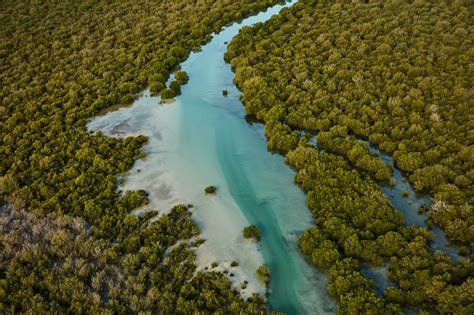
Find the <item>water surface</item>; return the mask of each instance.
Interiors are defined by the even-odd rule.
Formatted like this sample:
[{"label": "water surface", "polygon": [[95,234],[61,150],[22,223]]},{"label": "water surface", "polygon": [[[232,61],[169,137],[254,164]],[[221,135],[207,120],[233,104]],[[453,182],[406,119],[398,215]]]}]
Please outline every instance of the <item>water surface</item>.
[{"label": "water surface", "polygon": [[[233,83],[233,73],[223,59],[226,46],[243,26],[265,21],[280,10],[282,6],[278,5],[266,11],[225,28],[197,53],[193,53],[180,67],[189,74],[190,81],[182,87],[182,93],[172,104],[160,104],[160,97],[151,97],[148,91],[129,108],[123,108],[97,118],[87,126],[92,130],[100,130],[107,135],[121,137],[131,135],[143,134],[149,137],[149,142],[145,149],[148,158],[136,162],[131,171],[124,177],[125,183],[121,189],[144,189],[150,193],[151,204],[141,211],[156,209],[165,212],[173,205],[180,202],[194,204],[193,215],[202,230],[202,237],[207,240],[198,251],[197,261],[201,269],[205,268],[215,261],[220,264],[215,270],[228,270],[235,285],[239,287],[243,281],[248,281],[247,288],[242,290],[244,296],[254,292],[265,293],[265,286],[255,278],[255,269],[264,262],[271,270],[268,300],[270,308],[292,314],[316,314],[335,313],[335,305],[325,292],[326,280],[324,275],[307,264],[297,250],[297,236],[314,223],[305,203],[305,196],[293,181],[293,172],[284,162],[281,156],[272,154],[266,150],[266,141],[261,135],[259,125],[250,125],[245,120],[239,92]],[[242,227],[253,223],[262,231],[262,240],[258,243],[242,239]],[[216,196],[206,196],[203,191],[207,185],[215,185],[218,189]],[[230,262],[235,259],[239,264],[239,268],[230,268]],[[228,91],[228,97],[222,95],[223,89]]]},{"label": "water surface", "polygon": [[[381,190],[395,209],[403,214],[405,223],[407,225],[412,225],[429,228],[429,229],[433,234],[431,245],[431,249],[441,251],[449,256],[453,261],[457,262],[461,259],[458,250],[454,245],[450,244],[444,233],[439,227],[435,226],[428,227],[426,223],[427,216],[425,212],[419,213],[418,209],[423,206],[431,206],[431,200],[429,196],[425,194],[421,194],[416,192],[413,187],[403,175],[399,169],[395,168],[392,173],[392,178],[395,179],[395,185],[391,186],[387,184],[381,185]],[[392,163],[392,158],[386,154],[380,151],[373,146],[369,145],[371,152],[378,154],[383,161],[387,164]]]}]

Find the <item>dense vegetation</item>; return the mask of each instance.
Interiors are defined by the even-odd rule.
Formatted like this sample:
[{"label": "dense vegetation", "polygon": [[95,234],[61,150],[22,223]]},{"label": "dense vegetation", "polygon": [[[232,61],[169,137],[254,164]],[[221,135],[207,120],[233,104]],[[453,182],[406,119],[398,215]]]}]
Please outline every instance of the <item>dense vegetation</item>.
[{"label": "dense vegetation", "polygon": [[[229,45],[225,58],[235,73],[234,80],[243,93],[241,98],[248,114],[264,122],[269,148],[280,151],[297,171],[296,181],[308,195],[308,204],[318,224],[307,231],[299,239],[300,248],[317,267],[329,269],[328,292],[339,301],[339,310],[343,313],[399,313],[404,306],[435,310],[441,313],[469,314],[474,311],[474,284],[471,257],[456,264],[446,255],[429,251],[431,235],[427,228],[403,227],[403,218],[387,201],[374,181],[390,180],[391,168],[369,151],[366,140],[393,156],[396,166],[405,172],[416,190],[430,193],[435,201],[428,211],[430,220],[444,229],[449,238],[474,249],[474,217],[472,209],[474,194],[474,167],[472,82],[473,78],[472,19],[474,7],[470,1],[324,1],[302,0],[264,23],[242,29]],[[380,297],[373,292],[372,283],[361,274],[361,264],[389,265],[388,275],[394,284]],[[316,133],[317,151],[307,140]]]},{"label": "dense vegetation", "polygon": [[192,249],[192,242],[176,242],[189,239],[199,233],[197,226],[190,219],[191,213],[183,206],[175,206],[168,215],[161,216],[155,220],[136,220],[120,243],[110,242],[90,236],[91,232],[84,220],[54,213],[39,217],[34,214],[5,207],[1,209],[0,220],[2,231],[0,238],[2,280],[0,284],[0,314],[32,311],[36,313],[100,313],[106,311],[113,313],[137,313],[145,311],[151,312],[189,314],[194,311],[209,312],[225,310],[232,313],[256,312],[262,309],[263,301],[257,297],[244,303],[238,291],[232,288],[227,278],[221,273],[197,272],[194,264],[195,254]]},{"label": "dense vegetation", "polygon": [[234,312],[258,310],[262,305],[260,300],[244,301],[231,289],[227,279],[216,273],[195,273],[194,255],[184,240],[198,233],[186,209],[179,207],[153,222],[131,216],[130,210],[147,202],[146,192],[118,192],[116,175],[129,169],[135,159],[143,156],[139,149],[148,140],[143,136],[120,139],[88,134],[85,127],[86,121],[101,110],[113,105],[130,103],[138,93],[148,85],[153,92],[173,97],[187,80],[187,73],[176,71],[175,80],[166,87],[165,82],[180,62],[225,25],[278,2],[274,0],[211,1],[180,0],[98,1],[90,0],[53,2],[5,1],[0,2],[0,185],[2,209],[0,280],[0,313],[42,310],[63,313],[96,312],[133,313],[141,311],[153,311],[186,313],[222,309]]},{"label": "dense vegetation", "polygon": [[[315,148],[302,146],[286,154],[287,162],[298,170],[296,181],[308,195],[308,205],[317,221],[319,226],[308,229],[299,239],[299,246],[302,252],[308,256],[313,264],[319,267],[329,270],[328,292],[339,301],[339,307],[342,313],[349,312],[400,313],[400,306],[407,305],[426,308],[434,307],[438,311],[444,313],[469,313],[474,307],[472,297],[474,282],[470,277],[474,269],[471,260],[462,258],[460,264],[456,264],[447,256],[439,252],[433,254],[429,248],[431,233],[424,228],[403,226],[402,215],[394,210],[374,183],[370,180],[365,180],[340,157],[323,151],[318,153]],[[360,263],[378,266],[389,262],[389,278],[398,285],[385,290],[384,300],[374,294],[370,280],[363,277],[360,268]]]}]

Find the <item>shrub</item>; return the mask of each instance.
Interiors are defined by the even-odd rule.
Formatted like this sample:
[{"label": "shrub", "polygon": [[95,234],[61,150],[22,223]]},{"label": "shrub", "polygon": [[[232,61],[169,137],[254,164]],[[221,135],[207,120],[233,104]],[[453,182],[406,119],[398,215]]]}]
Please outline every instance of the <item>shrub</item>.
[{"label": "shrub", "polygon": [[256,274],[259,280],[263,281],[266,285],[267,284],[270,282],[270,270],[266,265],[262,265],[256,270]]},{"label": "shrub", "polygon": [[165,89],[162,90],[160,95],[162,99],[170,99],[176,96],[175,92],[173,90],[165,88]]},{"label": "shrub", "polygon": [[214,186],[209,186],[204,189],[206,190],[204,190],[206,194],[215,194],[217,190],[218,189]]},{"label": "shrub", "polygon": [[246,239],[252,238],[258,241],[260,240],[261,234],[258,228],[255,225],[251,225],[246,227],[243,229],[243,237]]},{"label": "shrub", "polygon": [[173,91],[176,94],[174,95],[178,95],[179,94],[181,90],[180,89],[180,82],[176,81],[178,80],[175,80],[171,81],[169,85],[169,89]]},{"label": "shrub", "polygon": [[177,81],[182,84],[186,83],[189,79],[189,77],[187,73],[185,71],[179,70],[180,71],[176,71],[174,76]]}]

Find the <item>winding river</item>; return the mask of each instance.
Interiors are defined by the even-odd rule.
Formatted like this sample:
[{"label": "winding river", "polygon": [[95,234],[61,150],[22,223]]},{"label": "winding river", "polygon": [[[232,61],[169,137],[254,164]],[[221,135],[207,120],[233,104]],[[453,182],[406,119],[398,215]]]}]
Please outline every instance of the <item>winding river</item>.
[{"label": "winding river", "polygon": [[[148,90],[129,107],[119,109],[96,118],[87,125],[91,132],[100,131],[109,136],[123,137],[141,134],[150,137],[146,148],[147,158],[136,162],[130,172],[123,176],[122,190],[145,189],[150,195],[150,204],[136,213],[156,209],[165,214],[173,205],[180,203],[193,204],[193,217],[202,229],[201,237],[207,241],[197,250],[198,269],[225,271],[244,297],[256,292],[268,295],[269,308],[291,314],[332,314],[336,312],[334,302],[327,294],[325,276],[307,264],[297,249],[297,236],[314,223],[305,202],[305,196],[293,181],[294,172],[284,163],[282,156],[268,152],[261,124],[248,124],[239,98],[240,93],[233,83],[233,73],[222,57],[227,45],[242,27],[265,21],[282,9],[297,2],[294,0],[283,5],[278,5],[225,28],[198,52],[192,54],[180,67],[189,74],[190,81],[182,87],[182,94],[171,103],[162,103],[159,97],[151,96]],[[381,186],[382,191],[395,208],[404,214],[406,225],[426,226],[424,215],[418,215],[416,210],[420,205],[429,203],[428,197],[417,195],[396,168],[393,174],[396,180],[395,187]],[[385,267],[363,269],[365,275],[373,279],[379,295],[391,284],[387,277]],[[443,250],[455,260],[459,259],[457,251],[449,246],[440,228],[434,228],[433,249]],[[262,231],[262,237],[259,243],[242,239],[242,228],[252,223]],[[271,279],[268,289],[255,275],[256,268],[265,263],[271,269]],[[218,188],[216,196],[205,195],[203,189],[211,184]],[[388,164],[391,158],[377,151]],[[238,267],[229,266],[233,259],[239,263]],[[408,192],[408,196],[403,198],[403,191]],[[227,90],[228,96],[223,96],[223,90]],[[210,266],[215,262],[219,263],[217,267]]]},{"label": "winding river", "polygon": [[[149,142],[145,148],[147,159],[137,161],[131,171],[124,176],[125,183],[119,189],[143,189],[150,193],[150,205],[140,211],[155,209],[165,213],[172,205],[179,203],[193,204],[193,216],[200,226],[205,243],[199,247],[197,261],[200,269],[227,271],[235,285],[247,297],[253,292],[267,293],[269,308],[291,314],[335,314],[335,304],[327,294],[325,276],[307,264],[297,250],[297,236],[314,223],[305,203],[305,196],[293,182],[293,172],[284,162],[282,157],[268,152],[266,148],[266,141],[261,135],[261,126],[247,124],[239,97],[240,93],[233,83],[233,72],[223,59],[227,44],[242,27],[264,21],[296,1],[281,4],[225,28],[198,52],[192,54],[180,66],[191,78],[182,88],[182,93],[172,104],[160,104],[160,97],[152,97],[148,90],[130,107],[117,110],[96,118],[87,125],[92,132],[99,130],[110,136],[122,137],[140,134],[149,136]],[[242,228],[250,224],[256,225],[263,233],[259,243],[242,239]],[[271,269],[271,279],[268,289],[255,277],[255,271],[261,264],[265,264]],[[214,185],[218,188],[217,195],[207,197],[203,191],[207,185]],[[230,267],[231,260],[237,260],[239,267]],[[213,262],[220,264],[215,268],[210,267]],[[224,89],[228,91],[227,97],[222,94]]]}]

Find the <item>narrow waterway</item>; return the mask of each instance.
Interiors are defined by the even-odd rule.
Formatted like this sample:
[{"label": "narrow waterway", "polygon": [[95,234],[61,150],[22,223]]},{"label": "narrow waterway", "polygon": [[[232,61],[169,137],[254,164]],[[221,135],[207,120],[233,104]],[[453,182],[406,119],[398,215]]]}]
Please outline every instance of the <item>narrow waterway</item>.
[{"label": "narrow waterway", "polygon": [[[449,242],[442,229],[436,226],[430,226],[426,223],[427,217],[426,213],[418,211],[420,207],[432,205],[429,195],[418,193],[404,176],[400,170],[394,167],[392,173],[393,185],[383,182],[378,183],[380,188],[386,199],[390,202],[394,209],[403,214],[405,224],[409,226],[413,225],[427,228],[432,232],[433,236],[431,240],[430,247],[432,251],[440,251],[449,256],[455,262],[459,262],[461,258],[458,248]],[[389,268],[387,263],[382,266],[376,267],[364,265],[361,270],[364,276],[373,280],[374,284],[374,288],[378,296],[383,296],[385,289],[394,285],[390,280],[387,273]],[[382,152],[370,143],[367,143],[371,153],[377,155],[388,165],[393,163],[392,157]],[[317,148],[317,141],[314,135],[308,134],[310,144]],[[300,136],[305,135],[305,132],[301,132]]]},{"label": "narrow waterway", "polygon": [[[412,225],[429,228],[433,235],[431,246],[431,250],[440,250],[452,258],[456,263],[461,259],[457,248],[449,243],[443,231],[437,226],[428,227],[426,223],[427,218],[426,213],[419,213],[418,209],[423,206],[427,206],[431,205],[431,199],[426,195],[417,193],[409,182],[397,168],[393,169],[392,177],[395,181],[395,185],[391,186],[387,184],[381,185],[381,190],[394,208],[403,214],[406,225]],[[392,163],[392,158],[371,145],[368,146],[372,153],[376,153],[387,164]]]},{"label": "narrow waterway", "polygon": [[[226,270],[237,288],[247,297],[253,292],[268,293],[268,302],[270,309],[293,314],[335,314],[335,303],[327,296],[325,276],[307,264],[297,249],[297,236],[314,223],[305,203],[305,196],[293,182],[293,172],[284,162],[281,156],[266,151],[266,140],[260,136],[259,126],[247,124],[239,97],[240,93],[233,83],[233,73],[223,59],[227,44],[238,32],[241,27],[264,21],[280,11],[283,5],[277,5],[266,11],[225,28],[198,52],[192,54],[180,67],[189,74],[190,81],[182,87],[182,93],[172,104],[160,104],[160,97],[152,97],[147,90],[131,107],[117,110],[96,118],[87,125],[92,132],[100,130],[106,135],[120,137],[141,134],[149,136],[149,142],[145,148],[147,158],[136,162],[131,171],[124,175],[125,182],[119,189],[143,189],[150,193],[151,204],[140,211],[155,209],[165,213],[172,205],[179,203],[193,204],[193,216],[200,226],[205,243],[199,247],[197,261],[200,269]],[[242,228],[252,223],[262,231],[262,237],[259,243],[242,239]],[[260,264],[265,264],[271,269],[271,280],[267,291],[254,274]],[[203,191],[207,185],[215,185],[218,189],[215,196],[206,196]],[[238,267],[229,266],[233,259],[239,263]],[[214,262],[220,264],[213,269],[209,266]],[[228,96],[223,95],[222,90],[228,90]],[[297,1],[292,1],[283,6],[289,6]]]}]

